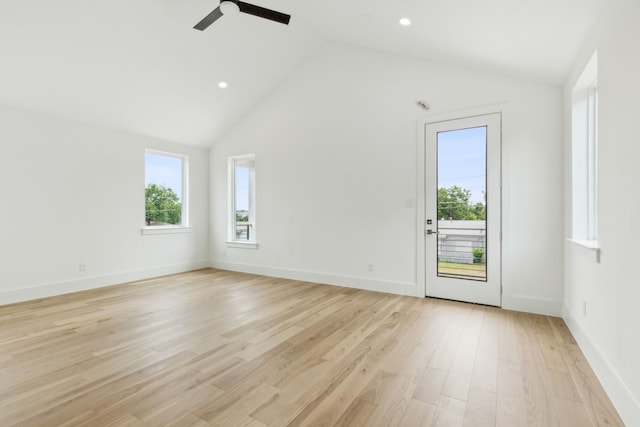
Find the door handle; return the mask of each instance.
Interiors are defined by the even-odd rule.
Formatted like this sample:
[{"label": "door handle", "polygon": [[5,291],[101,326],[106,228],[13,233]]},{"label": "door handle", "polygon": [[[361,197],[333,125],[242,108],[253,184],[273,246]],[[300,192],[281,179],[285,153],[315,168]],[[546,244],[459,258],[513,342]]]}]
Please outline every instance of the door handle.
[{"label": "door handle", "polygon": [[431,229],[427,229],[426,232],[427,235],[438,234],[438,232],[436,229],[435,231]]}]

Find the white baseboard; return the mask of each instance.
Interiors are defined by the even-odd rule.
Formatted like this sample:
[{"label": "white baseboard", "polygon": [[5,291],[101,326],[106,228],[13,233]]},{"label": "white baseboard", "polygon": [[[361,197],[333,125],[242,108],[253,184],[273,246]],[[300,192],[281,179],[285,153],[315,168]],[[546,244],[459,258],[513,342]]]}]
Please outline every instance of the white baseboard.
[{"label": "white baseboard", "polygon": [[562,317],[562,301],[550,299],[518,295],[513,295],[504,299],[503,302],[502,308],[509,310],[519,311],[524,312],[544,315],[558,317]]},{"label": "white baseboard", "polygon": [[338,275],[307,271],[255,265],[249,264],[216,260],[211,260],[210,267],[215,268],[239,272],[255,274],[288,279],[341,286],[352,288],[403,295],[424,297],[424,295],[418,295],[418,290],[416,284],[412,283],[395,282],[378,280],[361,277]]},{"label": "white baseboard", "polygon": [[629,426],[635,426],[640,425],[640,404],[634,397],[623,381],[609,362],[598,349],[598,347],[573,314],[565,304],[563,307],[563,317],[570,330],[588,361],[618,412],[624,423]]},{"label": "white baseboard", "polygon": [[54,283],[43,284],[22,288],[18,288],[6,290],[0,290],[0,305],[4,305],[80,291],[118,284],[185,272],[209,267],[209,261],[196,261],[191,262],[131,271],[114,274],[90,277]]}]

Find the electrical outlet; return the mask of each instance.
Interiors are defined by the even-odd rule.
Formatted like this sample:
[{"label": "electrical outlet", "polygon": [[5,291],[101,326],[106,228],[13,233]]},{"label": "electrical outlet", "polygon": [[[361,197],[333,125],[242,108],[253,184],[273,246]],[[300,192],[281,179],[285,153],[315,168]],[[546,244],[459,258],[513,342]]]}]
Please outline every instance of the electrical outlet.
[{"label": "electrical outlet", "polygon": [[374,271],[374,267],[373,263],[368,263],[368,271],[372,272]]},{"label": "electrical outlet", "polygon": [[88,271],[88,267],[86,263],[80,263],[79,266],[79,270],[80,272],[84,272]]}]

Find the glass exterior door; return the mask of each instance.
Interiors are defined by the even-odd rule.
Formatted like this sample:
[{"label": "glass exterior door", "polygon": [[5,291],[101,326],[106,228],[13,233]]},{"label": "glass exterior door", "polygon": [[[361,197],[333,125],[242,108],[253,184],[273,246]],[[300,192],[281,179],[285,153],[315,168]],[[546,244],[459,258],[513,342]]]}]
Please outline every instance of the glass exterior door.
[{"label": "glass exterior door", "polygon": [[501,205],[500,182],[500,113],[426,124],[426,151],[425,214],[426,294],[430,296],[500,306],[500,217]]}]

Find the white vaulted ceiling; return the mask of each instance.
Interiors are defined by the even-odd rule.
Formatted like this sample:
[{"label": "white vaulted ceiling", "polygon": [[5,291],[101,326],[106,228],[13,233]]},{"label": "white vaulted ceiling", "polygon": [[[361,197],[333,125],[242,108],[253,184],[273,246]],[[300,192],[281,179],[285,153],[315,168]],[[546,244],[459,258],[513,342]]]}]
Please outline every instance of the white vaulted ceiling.
[{"label": "white vaulted ceiling", "polygon": [[[326,40],[356,44],[440,62],[484,69],[557,84],[562,83],[582,43],[593,25],[603,0],[257,0],[248,2],[292,14],[291,24],[286,26],[243,14],[223,17],[202,33],[191,28],[219,4],[217,0],[0,0],[0,103],[70,118],[89,123],[198,146],[210,146],[307,58]],[[397,22],[402,16],[412,19],[411,27],[401,27]],[[228,81],[229,87],[222,91],[218,86],[219,81]]]}]

